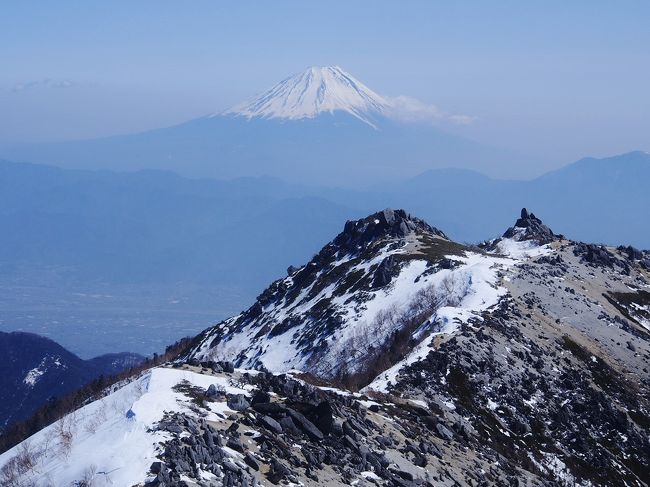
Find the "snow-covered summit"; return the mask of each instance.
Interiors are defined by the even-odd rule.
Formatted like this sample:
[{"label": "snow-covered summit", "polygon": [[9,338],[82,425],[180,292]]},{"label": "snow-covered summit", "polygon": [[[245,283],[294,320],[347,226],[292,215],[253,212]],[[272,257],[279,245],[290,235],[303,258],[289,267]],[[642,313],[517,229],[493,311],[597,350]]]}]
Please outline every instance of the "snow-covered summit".
[{"label": "snow-covered summit", "polygon": [[295,120],[315,117],[323,113],[346,112],[374,127],[373,119],[388,110],[390,102],[370,89],[338,66],[317,67],[313,66],[300,73],[285,79],[260,95],[243,103],[226,110],[223,114],[241,116],[249,118],[275,118]]}]

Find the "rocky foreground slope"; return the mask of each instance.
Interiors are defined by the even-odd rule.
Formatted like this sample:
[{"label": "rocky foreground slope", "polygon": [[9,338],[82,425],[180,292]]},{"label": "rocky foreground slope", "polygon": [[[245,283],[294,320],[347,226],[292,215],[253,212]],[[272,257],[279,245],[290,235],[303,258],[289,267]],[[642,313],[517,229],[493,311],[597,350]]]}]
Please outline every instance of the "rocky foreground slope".
[{"label": "rocky foreground slope", "polygon": [[342,232],[306,265],[271,285],[250,309],[202,333],[182,360],[153,369],[127,383],[123,383],[0,456],[2,485],[329,485],[473,485],[619,485],[642,486],[650,482],[650,409],[648,392],[650,349],[650,254],[630,247],[613,248],[575,242],[555,234],[527,210],[501,238],[471,248],[451,241],[442,232],[401,211],[388,210],[348,224]]}]

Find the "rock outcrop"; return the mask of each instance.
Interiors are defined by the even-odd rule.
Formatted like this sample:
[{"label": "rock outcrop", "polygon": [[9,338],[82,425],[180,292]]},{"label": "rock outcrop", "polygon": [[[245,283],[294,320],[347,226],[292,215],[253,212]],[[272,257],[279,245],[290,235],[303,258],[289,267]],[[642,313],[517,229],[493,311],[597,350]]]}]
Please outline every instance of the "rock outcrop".
[{"label": "rock outcrop", "polygon": [[529,213],[526,208],[522,208],[520,218],[516,221],[514,226],[508,229],[503,235],[504,238],[510,238],[521,241],[528,240],[532,240],[537,242],[542,245],[557,240],[562,237],[553,233],[551,229],[532,213]]}]

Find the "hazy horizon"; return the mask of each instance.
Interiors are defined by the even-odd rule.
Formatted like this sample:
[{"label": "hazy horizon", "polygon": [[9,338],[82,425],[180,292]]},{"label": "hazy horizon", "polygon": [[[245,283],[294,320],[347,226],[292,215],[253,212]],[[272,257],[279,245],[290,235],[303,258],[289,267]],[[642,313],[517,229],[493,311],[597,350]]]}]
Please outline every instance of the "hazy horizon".
[{"label": "hazy horizon", "polygon": [[[416,2],[398,6],[384,2],[361,2],[325,10],[295,2],[258,6],[196,2],[191,10],[171,2],[112,3],[110,7],[70,2],[41,6],[37,11],[23,4],[4,5],[1,53],[6,64],[0,77],[0,143],[59,141],[132,133],[175,124],[223,110],[312,65],[339,65],[378,93],[391,97],[409,97],[419,114],[444,131],[521,154],[532,176],[588,156],[601,157],[648,148],[647,135],[650,131],[650,99],[645,92],[650,81],[650,34],[645,24],[650,6],[641,2],[626,2],[611,6],[594,2],[494,3],[461,2],[451,5]],[[460,124],[451,120],[457,115],[463,117]]]}]

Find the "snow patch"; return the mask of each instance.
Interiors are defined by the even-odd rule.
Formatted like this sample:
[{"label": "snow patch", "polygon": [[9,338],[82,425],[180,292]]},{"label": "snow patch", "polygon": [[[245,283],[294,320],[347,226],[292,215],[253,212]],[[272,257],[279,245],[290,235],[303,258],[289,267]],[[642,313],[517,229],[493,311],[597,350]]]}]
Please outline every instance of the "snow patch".
[{"label": "snow patch", "polygon": [[45,371],[37,367],[38,368],[31,369],[27,374],[23,380],[23,383],[29,386],[29,387],[33,387],[39,379],[45,372]]},{"label": "snow patch", "polygon": [[524,259],[537,257],[551,253],[553,251],[548,244],[542,246],[531,240],[519,240],[512,238],[503,238],[497,243],[496,248],[497,252],[515,259]]},{"label": "snow patch", "polygon": [[28,371],[26,375],[23,380],[23,383],[29,387],[34,387],[40,379],[49,369],[49,367],[60,368],[66,369],[68,367],[61,362],[60,357],[56,356],[55,357],[45,356],[41,361],[38,366]]}]

